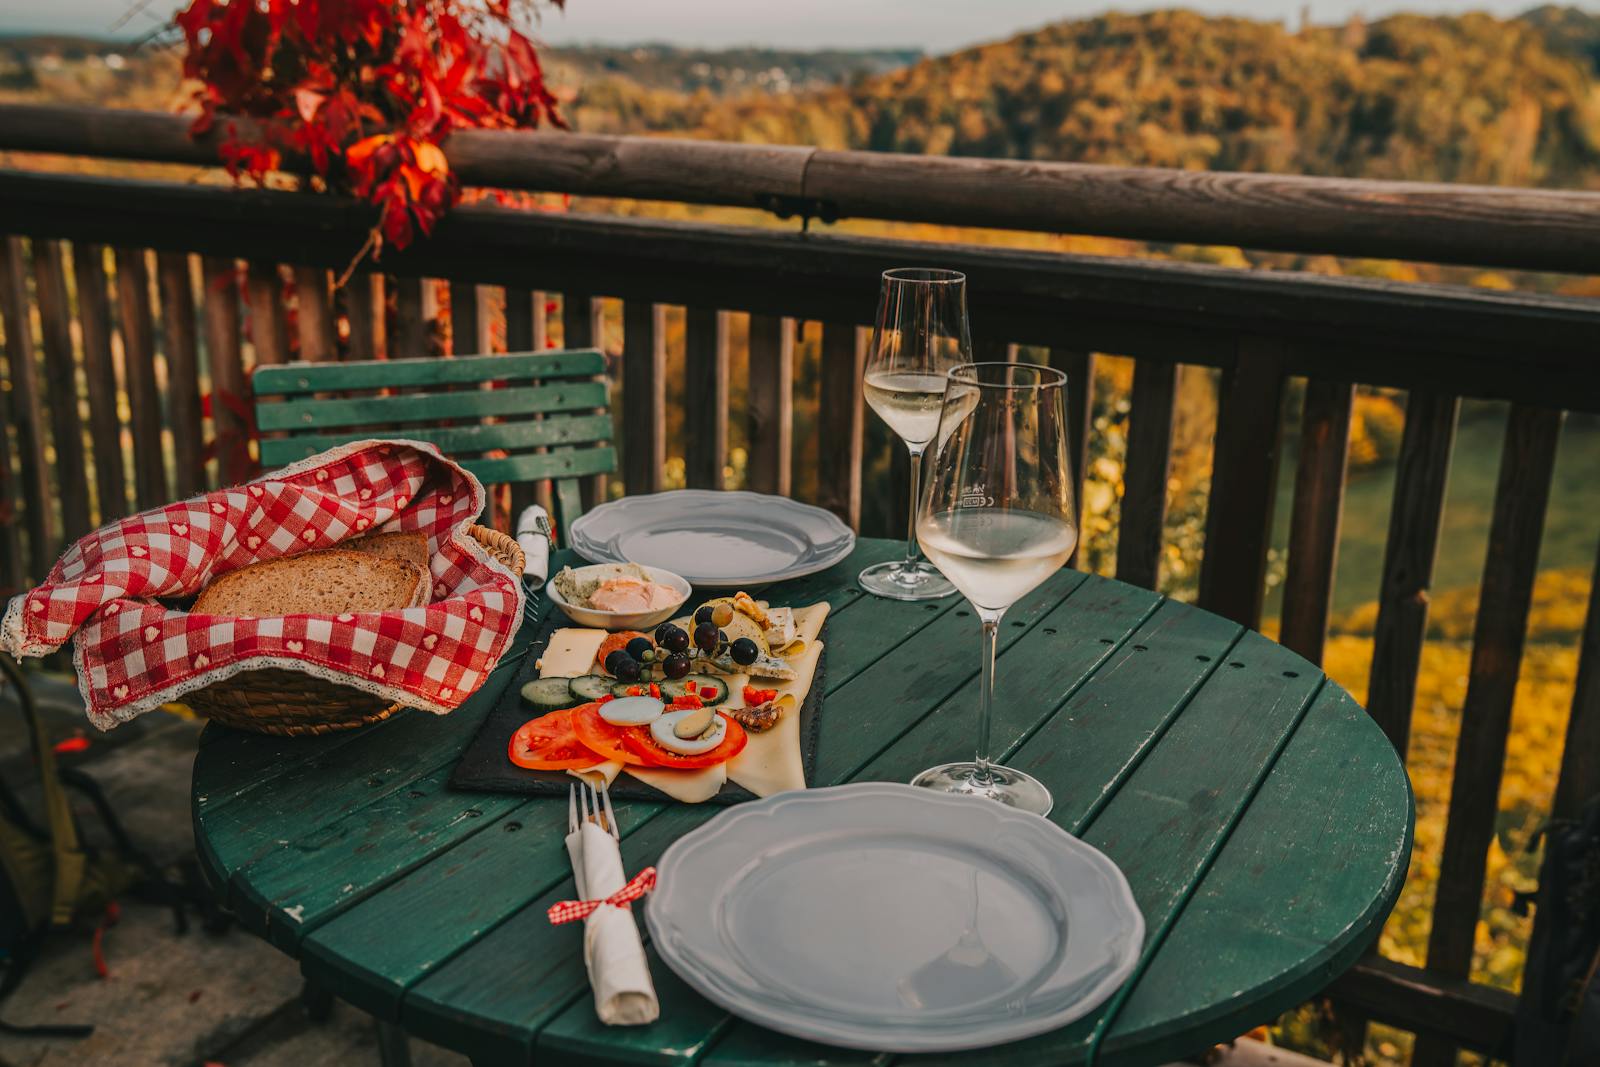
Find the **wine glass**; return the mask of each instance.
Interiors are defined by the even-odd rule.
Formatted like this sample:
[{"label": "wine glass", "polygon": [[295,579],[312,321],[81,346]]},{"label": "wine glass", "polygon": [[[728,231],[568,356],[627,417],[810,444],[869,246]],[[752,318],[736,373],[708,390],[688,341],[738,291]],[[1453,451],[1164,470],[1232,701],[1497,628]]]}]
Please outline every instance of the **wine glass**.
[{"label": "wine glass", "polygon": [[912,783],[942,791],[983,796],[1044,816],[1053,803],[1043,783],[1020,771],[990,763],[989,755],[997,634],[1002,613],[1065,563],[1076,544],[1078,532],[1066,442],[1065,375],[1051,368],[1021,363],[969,363],[950,371],[938,421],[930,476],[918,506],[917,535],[926,554],[972,604],[983,627],[978,739],[975,760],[943,764],[920,773]]},{"label": "wine glass", "polygon": [[965,297],[965,276],[957,271],[904,267],[884,272],[871,346],[864,369],[864,396],[867,404],[904,441],[910,453],[911,487],[905,560],[884,562],[867,568],[858,575],[861,588],[876,595],[903,600],[936,599],[951,595],[957,590],[937,569],[919,558],[916,517],[922,455],[938,427],[947,371],[971,358]]}]

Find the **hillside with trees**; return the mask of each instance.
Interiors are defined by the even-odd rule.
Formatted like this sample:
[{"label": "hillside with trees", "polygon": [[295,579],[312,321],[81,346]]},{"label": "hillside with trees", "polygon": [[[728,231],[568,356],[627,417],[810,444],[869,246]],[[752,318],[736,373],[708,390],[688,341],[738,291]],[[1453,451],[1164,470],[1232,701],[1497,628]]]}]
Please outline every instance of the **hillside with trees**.
[{"label": "hillside with trees", "polygon": [[1600,185],[1600,83],[1589,55],[1600,35],[1590,17],[1543,8],[1526,19],[1403,16],[1292,32],[1280,24],[1178,11],[1108,15],[1056,25],[826,89],[777,97],[672,93],[606,78],[580,86],[575,104],[581,125],[683,132],[719,139],[903,152],[1582,188]]}]

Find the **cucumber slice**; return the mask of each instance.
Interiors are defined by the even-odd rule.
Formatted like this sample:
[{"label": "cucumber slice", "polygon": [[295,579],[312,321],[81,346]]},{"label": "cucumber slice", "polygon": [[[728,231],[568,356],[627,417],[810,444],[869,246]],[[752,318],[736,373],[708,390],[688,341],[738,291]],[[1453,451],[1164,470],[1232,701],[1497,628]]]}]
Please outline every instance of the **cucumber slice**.
[{"label": "cucumber slice", "polygon": [[713,706],[723,703],[728,697],[729,690],[725,681],[712,675],[700,674],[692,674],[680,679],[663,681],[658,683],[664,699],[673,699],[688,694],[687,683],[693,682],[696,686],[696,694],[705,706]]},{"label": "cucumber slice", "polygon": [[547,678],[528,682],[520,689],[523,699],[541,711],[552,711],[572,707],[581,702],[573,696],[567,678]]},{"label": "cucumber slice", "polygon": [[611,678],[590,674],[569,679],[570,693],[580,702],[592,702],[611,693],[613,682]]}]

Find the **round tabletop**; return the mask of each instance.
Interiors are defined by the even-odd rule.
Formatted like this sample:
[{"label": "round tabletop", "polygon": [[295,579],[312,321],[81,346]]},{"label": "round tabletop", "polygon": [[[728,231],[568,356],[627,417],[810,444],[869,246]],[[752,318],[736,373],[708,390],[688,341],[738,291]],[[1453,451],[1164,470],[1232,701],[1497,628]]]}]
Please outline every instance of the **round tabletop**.
[{"label": "round tabletop", "polygon": [[[1128,995],[1061,1031],[954,1059],[1024,1065],[1082,1063],[1103,1021],[1098,1063],[1156,1065],[1235,1036],[1313,995],[1369,948],[1399,893],[1410,853],[1414,810],[1407,776],[1388,741],[1357,703],[1310,662],[1238,624],[1140,588],[1063,569],[1009,611],[1002,624],[993,740],[997,757],[1040,778],[1056,798],[1051,820],[1103,851],[1124,870],[1147,925],[1145,961]],[[244,924],[300,960],[306,976],[331,992],[419,1036],[465,1053],[476,1063],[864,1063],[871,1054],[807,1044],[732,1018],[690,990],[649,953],[662,1017],[649,1027],[606,1028],[595,1018],[576,926],[550,926],[544,909],[575,894],[564,846],[566,798],[451,791],[449,773],[489,711],[533,668],[531,656],[504,665],[459,711],[443,718],[411,710],[367,729],[319,738],[280,738],[207,727],[194,768],[193,807],[197,844],[209,879]],[[831,603],[814,786],[857,780],[903,781],[936,762],[971,757],[979,657],[978,622],[961,598],[915,604],[870,597],[853,583],[860,568],[903,552],[902,542],[864,539],[843,564],[767,591],[774,604]],[[672,841],[723,809],[716,806],[632,801],[616,805],[629,870],[651,864]]]}]

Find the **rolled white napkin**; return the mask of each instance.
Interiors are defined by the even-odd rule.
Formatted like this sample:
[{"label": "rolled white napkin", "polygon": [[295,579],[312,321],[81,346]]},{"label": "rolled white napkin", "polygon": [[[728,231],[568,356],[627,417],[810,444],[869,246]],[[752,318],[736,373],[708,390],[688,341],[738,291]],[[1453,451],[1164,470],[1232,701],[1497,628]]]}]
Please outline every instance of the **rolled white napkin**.
[{"label": "rolled white napkin", "polygon": [[[597,1015],[606,1025],[641,1025],[655,1021],[659,1015],[659,1003],[651,979],[638,928],[630,907],[604,904],[585,919],[584,956],[595,998]],[[581,900],[605,899],[624,887],[626,881],[617,841],[593,823],[586,822],[580,827],[582,862],[574,867]]]},{"label": "rolled white napkin", "polygon": [[516,525],[515,538],[525,555],[524,576],[534,588],[541,587],[547,579],[550,549],[549,524],[547,511],[538,505],[529,505],[520,515]]}]

